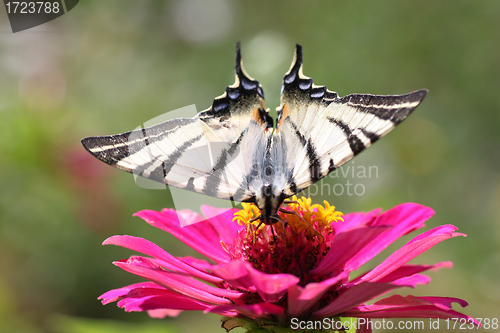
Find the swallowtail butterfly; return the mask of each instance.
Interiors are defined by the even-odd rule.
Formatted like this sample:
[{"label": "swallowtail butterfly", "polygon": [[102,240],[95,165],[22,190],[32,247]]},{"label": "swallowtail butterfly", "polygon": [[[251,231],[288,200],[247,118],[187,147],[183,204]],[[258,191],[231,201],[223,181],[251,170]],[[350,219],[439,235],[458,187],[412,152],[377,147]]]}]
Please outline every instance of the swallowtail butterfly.
[{"label": "swallowtail butterfly", "polygon": [[233,85],[226,87],[224,94],[216,98],[210,108],[199,113],[195,117],[174,119],[150,127],[116,135],[84,138],[81,144],[98,159],[119,169],[172,186],[223,199],[255,203],[261,211],[260,222],[271,225],[281,220],[277,213],[284,200],[305,189],[351,159],[397,126],[417,107],[426,95],[427,90],[419,90],[403,95],[387,95],[352,94],[342,97],[323,86],[313,85],[313,80],[302,73],[302,47],[297,45],[290,70],[285,74],[282,87],[281,102],[275,127],[266,107],[262,87],[259,82],[249,77],[243,67],[239,44],[237,44],[235,68],[236,80]]}]

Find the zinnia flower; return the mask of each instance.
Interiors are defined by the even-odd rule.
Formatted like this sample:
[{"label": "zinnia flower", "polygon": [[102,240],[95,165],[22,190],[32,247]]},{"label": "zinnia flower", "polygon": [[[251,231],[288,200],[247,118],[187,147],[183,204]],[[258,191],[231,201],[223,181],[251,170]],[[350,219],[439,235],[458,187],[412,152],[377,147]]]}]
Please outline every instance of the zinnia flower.
[{"label": "zinnia flower", "polygon": [[[419,235],[385,259],[382,263],[358,276],[351,277],[351,273],[369,261],[400,237],[424,226],[424,222],[434,214],[433,209],[414,203],[402,204],[380,214],[380,210],[343,215],[325,201],[325,206],[311,204],[311,199],[294,199],[286,208],[290,213],[278,213],[288,225],[285,229],[279,222],[271,227],[251,220],[260,213],[254,204],[243,204],[243,210],[222,210],[204,205],[201,210],[205,215],[214,217],[189,226],[189,221],[201,219],[195,212],[165,209],[160,212],[145,210],[135,214],[150,224],[173,235],[215,263],[190,257],[174,257],[153,243],[141,238],[129,236],[112,236],[102,243],[117,245],[139,252],[147,256],[135,256],[113,263],[118,267],[149,280],[110,291],[100,296],[103,305],[118,300],[118,306],[128,311],[146,311],[153,317],[174,316],[185,310],[197,310],[224,315],[223,327],[229,330],[240,325],[248,328],[291,327],[292,319],[306,321],[345,317],[364,318],[368,324],[370,318],[461,318],[477,324],[474,319],[451,309],[453,302],[465,307],[468,302],[452,297],[422,297],[393,295],[369,304],[371,300],[394,289],[430,283],[430,278],[421,272],[452,266],[452,262],[443,262],[432,265],[407,264],[409,261],[445,239],[466,235],[454,232],[458,229],[451,225],[439,226]],[[357,331],[371,332],[370,325],[365,326]],[[179,218],[187,226],[181,228]]]}]

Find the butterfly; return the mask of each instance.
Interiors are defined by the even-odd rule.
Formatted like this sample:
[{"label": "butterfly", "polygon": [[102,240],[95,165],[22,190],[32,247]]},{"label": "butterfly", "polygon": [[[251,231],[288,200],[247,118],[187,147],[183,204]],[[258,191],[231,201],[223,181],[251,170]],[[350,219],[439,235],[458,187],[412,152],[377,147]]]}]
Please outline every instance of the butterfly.
[{"label": "butterfly", "polygon": [[405,120],[426,96],[428,90],[419,90],[403,95],[388,95],[352,94],[342,97],[325,87],[313,84],[313,80],[303,74],[303,63],[302,47],[297,44],[292,65],[283,78],[281,99],[275,128],[265,104],[262,86],[244,71],[239,42],[236,48],[235,83],[225,88],[225,92],[214,100],[212,106],[193,117],[169,120],[150,127],[115,135],[83,138],[82,143],[87,151],[100,160],[119,169],[168,185],[223,199],[254,203],[262,212],[256,219],[268,225],[283,221],[278,215],[281,206],[286,200],[329,174],[370,146]]}]

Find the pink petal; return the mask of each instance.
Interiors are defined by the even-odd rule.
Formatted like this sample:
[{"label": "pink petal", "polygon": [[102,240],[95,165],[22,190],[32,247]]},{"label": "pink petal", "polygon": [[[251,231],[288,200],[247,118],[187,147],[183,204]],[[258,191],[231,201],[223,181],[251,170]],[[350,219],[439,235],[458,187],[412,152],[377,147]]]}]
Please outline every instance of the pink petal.
[{"label": "pink petal", "polygon": [[379,236],[366,247],[345,264],[345,266],[352,270],[358,269],[362,265],[370,260],[386,248],[396,240],[402,236],[416,229],[423,227],[425,221],[431,217],[434,213],[433,209],[414,203],[406,203],[397,206],[379,215],[370,225],[373,226],[394,226]]},{"label": "pink petal", "polygon": [[430,305],[425,306],[420,306],[382,310],[371,311],[371,306],[367,306],[356,310],[351,310],[343,312],[341,316],[354,317],[379,318],[434,318],[458,320],[460,318],[465,318],[468,323],[473,323],[479,326],[479,323],[473,318],[454,310],[443,310],[438,307]]},{"label": "pink petal", "polygon": [[335,237],[331,245],[330,250],[318,266],[310,272],[313,275],[335,275],[344,268],[346,262],[358,253],[374,239],[383,232],[387,231],[390,227],[385,226],[371,227],[366,227],[366,226],[339,233]]},{"label": "pink petal", "polygon": [[344,279],[348,278],[349,274],[348,272],[344,272],[337,276],[318,283],[310,283],[303,287],[297,285],[293,285],[288,288],[288,304],[289,306],[288,311],[290,316],[297,317],[316,303],[324,294],[327,291],[333,286],[337,284]]},{"label": "pink petal", "polygon": [[392,254],[379,265],[365,275],[359,280],[364,281],[370,281],[374,282],[381,279],[405,264],[409,261],[427,250],[436,244],[446,239],[458,236],[466,236],[463,234],[453,232],[458,229],[451,225],[443,225],[430,230],[416,237],[401,248]]},{"label": "pink petal", "polygon": [[377,217],[381,210],[380,208],[379,208],[366,213],[361,212],[349,213],[343,216],[344,222],[333,223],[331,224],[333,229],[334,229],[336,234],[357,228],[358,226],[363,225],[371,224],[376,217]]},{"label": "pink petal", "polygon": [[98,300],[102,300],[102,304],[107,304],[119,300],[123,297],[127,295],[131,290],[141,288],[151,288],[164,289],[164,287],[152,282],[141,282],[124,287],[116,289],[111,290],[105,293],[98,297]]},{"label": "pink petal", "polygon": [[421,204],[411,203],[406,203],[400,204],[379,215],[371,225],[373,226],[380,225],[397,225],[402,224],[406,225],[402,229],[409,230],[405,233],[411,232],[424,226],[424,222],[434,215],[434,210]]},{"label": "pink petal", "polygon": [[[190,216],[195,213],[187,211],[176,211],[172,209],[164,209],[160,212],[149,210],[143,210],[133,215],[138,216],[150,224],[171,234],[200,253],[204,255],[218,263],[224,263],[230,260],[229,256],[222,248],[220,244],[220,238],[216,231],[207,220],[183,227],[180,226],[179,218],[187,220],[191,218]],[[228,223],[232,223],[230,220]]]},{"label": "pink petal", "polygon": [[[452,268],[453,266],[452,262],[448,261],[446,262],[441,262],[434,265],[423,265],[407,264],[400,267],[388,274],[384,277],[376,281],[382,283],[389,283],[399,279],[429,270],[436,271],[441,268]],[[361,278],[360,276],[351,282],[354,282]]]},{"label": "pink petal", "polygon": [[236,312],[243,315],[251,318],[255,318],[264,317],[270,315],[280,315],[284,313],[284,309],[277,305],[269,303],[255,303],[257,304],[239,305],[224,305],[212,307],[204,312],[210,312],[214,313],[229,312]]},{"label": "pink petal", "polygon": [[232,261],[225,265],[215,266],[212,270],[213,274],[220,277],[229,283],[232,287],[242,289],[247,291],[256,292],[256,288],[251,278],[248,273],[247,268],[247,263],[242,261],[236,260],[237,261]]},{"label": "pink petal", "polygon": [[210,270],[212,269],[214,265],[205,260],[200,259],[188,256],[184,256],[186,257],[178,257],[178,259],[200,270],[205,271]]},{"label": "pink petal", "polygon": [[[234,300],[238,299],[243,293],[232,290],[228,290],[224,288],[215,287],[202,282],[192,277],[172,272],[165,271],[161,265],[157,265],[157,259],[154,259],[137,256],[133,256],[127,260],[123,261],[118,261],[113,264],[117,265],[119,263],[123,263],[128,265],[151,269],[154,273],[154,271],[159,273],[159,275],[170,279],[190,286],[209,293],[216,296],[220,296],[226,298]],[[118,266],[122,268],[124,267]]]},{"label": "pink petal", "polygon": [[436,296],[419,297],[411,296],[411,295],[404,297],[400,295],[393,295],[393,296],[380,300],[371,305],[378,306],[384,309],[388,306],[395,308],[397,307],[401,308],[411,306],[435,305],[443,309],[451,309],[453,303],[457,303],[461,306],[464,307],[468,305],[468,303],[462,299],[450,297],[434,297]]},{"label": "pink petal", "polygon": [[137,251],[152,257],[160,259],[173,266],[179,271],[187,274],[199,279],[215,284],[221,283],[222,280],[207,273],[199,270],[174,257],[157,245],[149,241],[139,237],[127,236],[112,236],[104,241],[102,245],[115,245],[124,247],[132,250]]},{"label": "pink petal", "polygon": [[431,280],[431,278],[425,275],[419,274],[413,274],[415,275],[400,278],[393,281],[392,280],[392,284],[396,285],[400,285],[414,288],[415,286],[419,284],[424,284],[422,285],[428,284]]},{"label": "pink petal", "polygon": [[210,286],[193,278],[165,271],[160,268],[156,268],[150,267],[155,263],[148,259],[140,257],[132,257],[126,261],[120,261],[114,262],[115,265],[131,273],[142,277],[174,291],[208,303],[217,304],[226,304],[232,302],[228,299],[236,299],[240,297],[241,293],[231,291]]},{"label": "pink petal", "polygon": [[243,261],[235,260],[227,264],[218,266],[213,269],[213,273],[223,279],[235,288],[240,288],[254,292],[258,292],[261,297],[267,302],[274,302],[279,300],[286,292],[289,287],[298,283],[300,279],[294,275],[288,274],[269,274],[263,273],[253,268],[250,263]]},{"label": "pink petal", "polygon": [[374,283],[367,283],[363,283],[346,288],[333,302],[321,309],[313,313],[314,316],[322,318],[329,317],[336,315],[352,308],[360,304],[368,301],[390,290],[398,288],[403,286],[390,284]]},{"label": "pink petal", "polygon": [[118,302],[118,306],[125,309],[126,312],[139,311],[146,311],[160,309],[183,310],[204,310],[210,307],[211,305],[198,301],[188,297],[166,289],[151,289],[143,288],[141,289],[135,289],[130,291],[123,299]]},{"label": "pink petal", "polygon": [[237,209],[233,209],[217,208],[206,205],[202,205],[201,210],[203,214],[207,219],[218,234],[221,241],[227,244],[232,243],[238,231],[244,229],[244,227],[235,222],[232,222],[235,212],[240,211]]},{"label": "pink petal", "polygon": [[377,318],[432,318],[451,319],[464,318],[469,322],[473,322],[479,326],[479,323],[473,318],[453,310],[451,310],[451,304],[456,302],[463,306],[468,305],[465,301],[456,298],[438,297],[421,297],[393,295],[376,303],[349,310],[342,313],[342,316],[354,317]]},{"label": "pink petal", "polygon": [[418,298],[427,302],[433,303],[434,305],[438,305],[444,307],[442,308],[446,308],[451,309],[452,305],[452,303],[458,303],[461,307],[465,307],[468,306],[468,302],[464,300],[458,298],[446,297],[425,296],[424,297],[420,297]]}]

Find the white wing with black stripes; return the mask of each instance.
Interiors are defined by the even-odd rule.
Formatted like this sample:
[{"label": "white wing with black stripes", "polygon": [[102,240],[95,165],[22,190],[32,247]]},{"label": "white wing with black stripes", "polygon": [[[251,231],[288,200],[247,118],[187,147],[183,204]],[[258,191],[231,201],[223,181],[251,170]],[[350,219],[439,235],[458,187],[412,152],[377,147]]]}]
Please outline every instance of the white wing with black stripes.
[{"label": "white wing with black stripes", "polygon": [[223,199],[233,199],[237,201],[252,201],[253,195],[243,184],[246,175],[252,172],[248,157],[264,158],[273,125],[265,107],[264,97],[261,85],[247,75],[242,66],[240,52],[238,46],[236,62],[236,82],[231,86],[227,87],[225,93],[215,99],[211,107],[192,118],[182,118],[167,121],[151,127],[116,135],[84,138],[81,143],[89,152],[102,161],[115,167],[158,182]]},{"label": "white wing with black stripes", "polygon": [[373,143],[393,129],[411,113],[425,97],[427,90],[420,90],[405,95],[393,96],[383,96],[356,94],[339,97],[337,93],[330,91],[324,86],[315,86],[311,78],[304,76],[302,72],[302,48],[297,44],[294,60],[288,73],[284,76],[281,103],[278,113],[277,129],[273,137],[273,164],[280,164],[281,168],[288,169],[288,174],[280,181],[284,184],[285,196],[290,196],[306,188],[350,160]]},{"label": "white wing with black stripes", "polygon": [[273,122],[265,108],[264,95],[260,84],[248,76],[242,66],[240,50],[237,43],[236,62],[236,82],[227,88],[223,95],[215,99],[211,107],[192,118],[175,119],[147,128],[117,135],[85,138],[82,142],[85,148],[97,158],[115,167],[162,183],[219,198],[240,201],[253,202],[262,210],[261,222],[268,224],[282,221],[277,215],[278,210],[285,199],[308,187],[351,159],[397,126],[416,108],[426,95],[426,89],[399,96],[382,96],[353,94],[342,97],[323,86],[314,85],[313,80],[302,73],[302,48],[297,44],[294,60],[290,69],[283,79],[283,87],[276,128],[273,133]]}]

